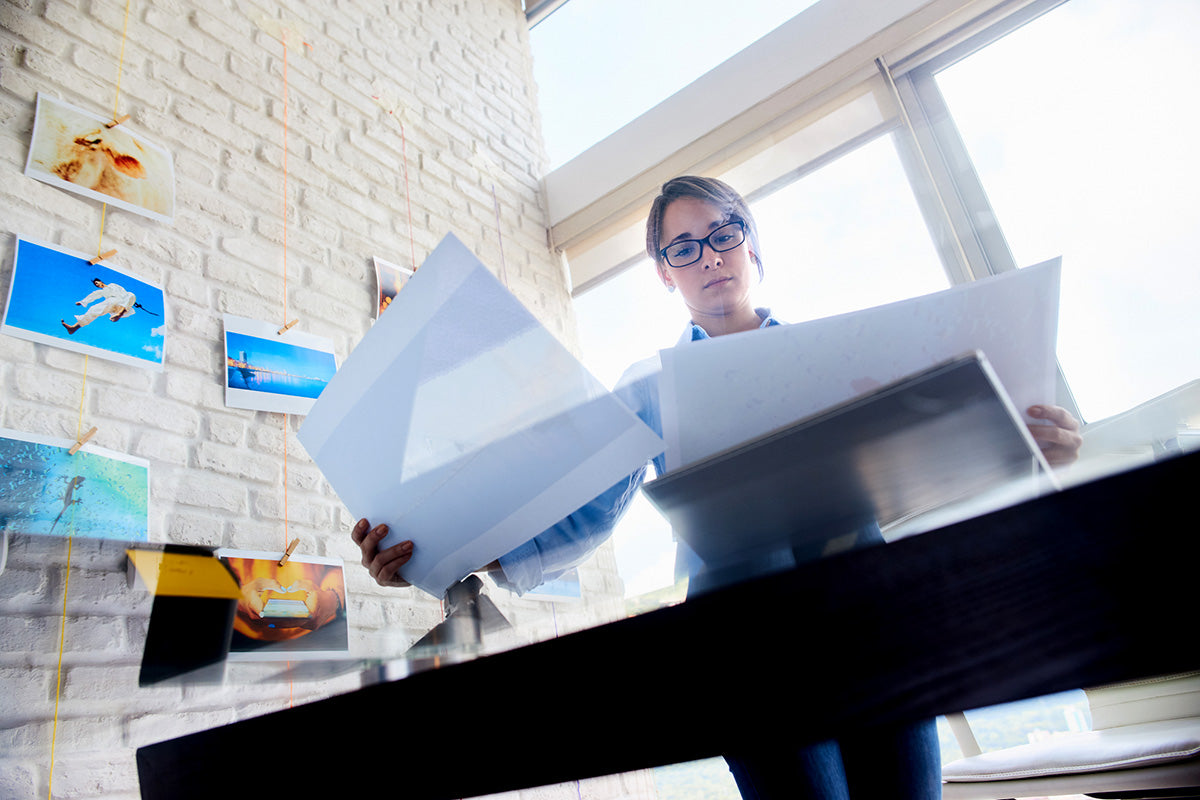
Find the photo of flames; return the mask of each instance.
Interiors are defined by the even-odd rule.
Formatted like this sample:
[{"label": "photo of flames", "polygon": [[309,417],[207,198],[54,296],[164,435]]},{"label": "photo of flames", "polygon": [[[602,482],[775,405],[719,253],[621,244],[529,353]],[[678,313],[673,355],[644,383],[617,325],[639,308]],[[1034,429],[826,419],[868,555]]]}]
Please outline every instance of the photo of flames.
[{"label": "photo of flames", "polygon": [[223,550],[216,553],[230,568],[237,578],[242,594],[237,606],[230,652],[230,660],[279,660],[347,653],[348,649],[348,626],[346,616],[346,593],[343,566],[341,560],[294,556],[279,565],[280,554]]}]

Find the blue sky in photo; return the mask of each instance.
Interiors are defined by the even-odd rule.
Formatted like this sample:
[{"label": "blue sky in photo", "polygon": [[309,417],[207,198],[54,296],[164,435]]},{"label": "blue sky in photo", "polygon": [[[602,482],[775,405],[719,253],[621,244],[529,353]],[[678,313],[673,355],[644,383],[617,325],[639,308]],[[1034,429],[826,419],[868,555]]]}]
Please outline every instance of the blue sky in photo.
[{"label": "blue sky in photo", "polygon": [[226,343],[228,357],[240,359],[240,353],[245,351],[247,363],[254,367],[327,381],[331,380],[336,371],[334,354],[227,330]]},{"label": "blue sky in photo", "polygon": [[[162,364],[165,327],[162,290],[103,264],[90,265],[86,259],[42,245],[19,239],[11,289],[4,318],[6,325],[57,339],[78,347],[93,347],[157,364]],[[115,322],[103,315],[70,336],[61,322],[74,323],[76,316],[85,313],[87,307],[74,305],[96,289],[93,278],[118,285],[136,295],[137,300],[143,307]]]}]

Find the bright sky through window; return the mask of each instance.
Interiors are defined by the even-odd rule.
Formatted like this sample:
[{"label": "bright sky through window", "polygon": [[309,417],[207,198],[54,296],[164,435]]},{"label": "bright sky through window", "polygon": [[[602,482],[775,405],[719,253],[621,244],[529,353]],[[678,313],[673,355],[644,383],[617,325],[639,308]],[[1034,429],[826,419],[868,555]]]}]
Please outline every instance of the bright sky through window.
[{"label": "bright sky through window", "polygon": [[686,0],[570,0],[530,31],[544,136],[552,168],[569,160],[813,4],[816,0],[742,0],[734,6],[721,2]]},{"label": "bright sky through window", "polygon": [[937,79],[1019,266],[1063,255],[1063,281],[1058,343],[1059,359],[1086,422],[1122,412],[1200,376],[1199,273],[1194,262],[1200,238],[1194,221],[1200,210],[1200,154],[1194,142],[1200,114],[1196,104],[1200,6],[1195,0],[1157,0],[1153,3],[1130,3],[1125,0],[1072,0],[938,75]]}]

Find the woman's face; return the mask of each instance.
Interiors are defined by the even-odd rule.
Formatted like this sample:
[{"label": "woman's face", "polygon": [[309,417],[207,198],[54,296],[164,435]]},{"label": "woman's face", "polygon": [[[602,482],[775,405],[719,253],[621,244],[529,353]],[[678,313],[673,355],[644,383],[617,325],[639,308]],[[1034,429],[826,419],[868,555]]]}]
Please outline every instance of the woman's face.
[{"label": "woman's face", "polygon": [[[734,249],[718,253],[705,244],[700,260],[686,267],[674,269],[659,260],[658,271],[665,285],[678,287],[694,321],[699,322],[706,317],[731,315],[750,307],[750,294],[757,277],[757,267],[751,257],[750,242],[749,238]],[[664,248],[676,241],[686,239],[702,240],[714,230],[730,220],[715,204],[696,198],[684,197],[672,201],[664,210],[659,247]]]}]

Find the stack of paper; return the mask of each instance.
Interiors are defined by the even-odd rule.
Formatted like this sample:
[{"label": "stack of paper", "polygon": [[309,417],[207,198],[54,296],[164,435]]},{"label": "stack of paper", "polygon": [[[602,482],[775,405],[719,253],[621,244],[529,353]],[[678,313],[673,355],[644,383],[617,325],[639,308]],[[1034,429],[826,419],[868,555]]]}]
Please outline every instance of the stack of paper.
[{"label": "stack of paper", "polygon": [[691,464],[946,360],[976,350],[983,351],[1017,408],[1054,402],[1056,364],[1055,355],[1061,258],[916,298],[800,324],[776,326],[662,351],[662,408],[667,470]]},{"label": "stack of paper", "polygon": [[415,554],[402,571],[404,579],[439,597],[447,587],[558,522],[663,450],[661,440],[603,386],[506,290],[457,238],[447,235],[347,359],[309,413],[298,437],[353,516],[390,526],[385,547],[411,538]]}]

